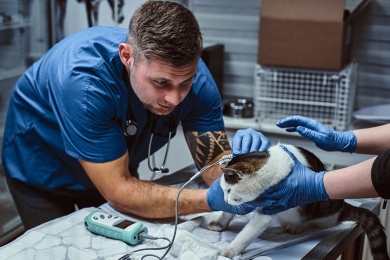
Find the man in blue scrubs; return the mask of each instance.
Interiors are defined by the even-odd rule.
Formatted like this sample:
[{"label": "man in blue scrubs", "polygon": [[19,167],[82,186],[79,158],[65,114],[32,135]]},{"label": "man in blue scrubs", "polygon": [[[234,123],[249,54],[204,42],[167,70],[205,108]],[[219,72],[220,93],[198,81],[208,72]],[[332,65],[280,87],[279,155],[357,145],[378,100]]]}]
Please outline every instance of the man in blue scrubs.
[{"label": "man in blue scrubs", "polygon": [[[29,68],[16,84],[10,100],[3,143],[3,162],[9,187],[24,225],[28,229],[50,220],[73,212],[75,207],[98,206],[107,201],[118,211],[148,218],[160,218],[173,216],[178,189],[163,186],[138,179],[137,167],[148,155],[148,148],[154,116],[158,116],[156,123],[151,150],[151,155],[167,143],[171,123],[173,137],[180,122],[191,153],[198,168],[211,164],[226,154],[232,153],[225,131],[221,111],[221,99],[211,75],[200,57],[202,49],[202,38],[198,24],[192,13],[180,4],[162,1],[151,1],[142,5],[133,16],[128,29],[109,27],[91,27],[69,36],[51,48],[47,54]],[[184,190],[180,196],[179,213],[184,214],[217,210],[233,210],[224,202],[220,187],[215,187],[211,193],[206,190]],[[267,149],[270,142],[260,134],[248,128],[237,133],[233,142],[234,154]],[[201,175],[210,186],[221,174],[219,167],[212,167]],[[137,131],[133,136],[125,137],[124,133],[127,119],[137,123]]]}]

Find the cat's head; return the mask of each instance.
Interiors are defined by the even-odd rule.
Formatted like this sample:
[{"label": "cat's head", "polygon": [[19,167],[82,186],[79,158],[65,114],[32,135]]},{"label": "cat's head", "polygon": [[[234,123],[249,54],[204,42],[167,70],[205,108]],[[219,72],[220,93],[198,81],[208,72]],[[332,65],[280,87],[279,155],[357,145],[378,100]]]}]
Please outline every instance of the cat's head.
[{"label": "cat's head", "polygon": [[269,157],[269,152],[253,152],[255,153],[246,154],[235,157],[222,169],[223,174],[221,178],[221,186],[224,192],[224,200],[231,205],[238,205],[256,199],[263,190],[259,185],[260,184],[257,177],[260,171],[267,162]]}]

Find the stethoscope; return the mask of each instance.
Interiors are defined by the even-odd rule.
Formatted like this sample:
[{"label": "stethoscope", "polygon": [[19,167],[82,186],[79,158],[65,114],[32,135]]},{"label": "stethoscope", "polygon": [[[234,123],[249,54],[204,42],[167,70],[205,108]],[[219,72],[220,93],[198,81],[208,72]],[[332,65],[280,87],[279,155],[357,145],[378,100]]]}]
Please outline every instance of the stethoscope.
[{"label": "stethoscope", "polygon": [[[154,166],[152,166],[151,161],[151,149],[153,137],[154,136],[155,130],[159,116],[158,115],[154,115],[153,123],[152,124],[151,135],[148,148],[148,166],[150,170],[154,173],[161,173],[165,174],[169,172],[169,169],[165,167],[166,162],[170,144],[172,130],[173,128],[173,117],[170,113],[169,116],[169,133],[167,147],[165,153],[163,162],[160,168],[158,168]],[[135,121],[130,119],[130,112],[128,107],[127,115],[127,119],[125,125],[125,131],[124,133],[126,137],[131,137],[135,135],[137,133],[138,127],[137,123]]]}]

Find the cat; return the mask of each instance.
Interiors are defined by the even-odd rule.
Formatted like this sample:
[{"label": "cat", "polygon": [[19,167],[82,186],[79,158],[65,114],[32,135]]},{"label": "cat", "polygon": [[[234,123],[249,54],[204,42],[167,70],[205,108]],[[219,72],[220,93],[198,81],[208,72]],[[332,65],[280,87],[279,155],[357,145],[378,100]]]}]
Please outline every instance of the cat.
[{"label": "cat", "polygon": [[[300,206],[272,215],[264,215],[260,208],[255,209],[249,221],[236,237],[226,248],[221,250],[220,255],[230,258],[238,255],[256,238],[264,231],[274,218],[278,219],[287,233],[297,234],[312,226],[327,228],[335,225],[343,221],[354,221],[360,223],[369,240],[372,255],[375,260],[389,260],[386,242],[386,235],[378,217],[369,210],[353,206],[341,200],[331,200],[329,201],[317,202]],[[326,170],[325,166],[314,154],[303,148],[285,144],[278,143],[265,152],[255,152],[235,157],[222,169],[221,184],[226,202],[232,205],[239,205],[253,200],[269,187],[278,183],[290,173],[294,163],[291,157],[279,145],[285,146],[302,163],[317,173]],[[234,214],[223,212],[213,212],[203,216],[202,226],[210,230],[221,231],[225,229],[233,218]]]}]

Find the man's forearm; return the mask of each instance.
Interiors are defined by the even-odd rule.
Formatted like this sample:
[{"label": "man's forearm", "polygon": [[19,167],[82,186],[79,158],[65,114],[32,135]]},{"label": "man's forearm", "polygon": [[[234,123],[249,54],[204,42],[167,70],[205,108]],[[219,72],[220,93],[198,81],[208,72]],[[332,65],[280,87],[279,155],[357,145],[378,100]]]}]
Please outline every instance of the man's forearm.
[{"label": "man's forearm", "polygon": [[[105,163],[96,163],[79,160],[88,175],[96,187],[105,199],[117,210],[126,213],[148,218],[162,218],[175,216],[175,204],[179,189],[160,185],[147,181],[139,180],[131,175],[127,168],[128,162],[128,153],[125,153],[123,156],[113,161]],[[206,200],[207,190],[194,190],[186,189],[181,192],[179,202],[179,214],[186,214],[210,211]]]},{"label": "man's forearm", "polygon": [[[115,196],[110,196],[111,200],[109,201],[115,209],[124,213],[135,215],[146,218],[160,218],[173,217],[175,214],[175,204],[179,188],[167,187],[146,181],[142,181],[132,177],[125,179],[116,192]],[[178,207],[179,211],[179,215],[211,211],[206,202],[206,196],[207,190],[199,190],[183,189],[179,197],[179,203]]]},{"label": "man's forearm", "polygon": [[202,177],[206,184],[209,186],[217,179],[220,177],[221,177],[222,173],[221,167],[222,166],[219,165],[211,167],[202,173]]}]

